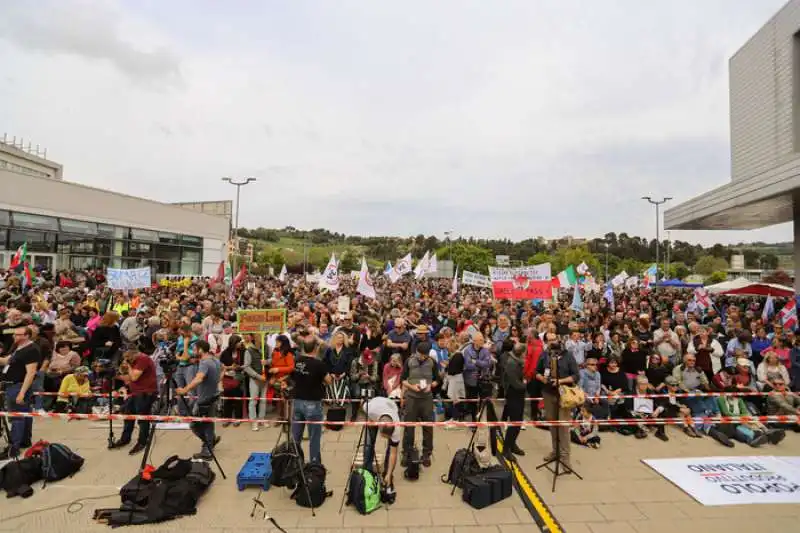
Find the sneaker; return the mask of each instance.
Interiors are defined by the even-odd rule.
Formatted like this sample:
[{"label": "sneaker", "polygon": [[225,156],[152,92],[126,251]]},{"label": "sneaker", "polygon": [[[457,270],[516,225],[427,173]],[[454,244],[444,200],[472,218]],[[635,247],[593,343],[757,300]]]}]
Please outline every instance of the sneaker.
[{"label": "sneaker", "polygon": [[523,450],[516,445],[512,447],[511,446],[510,451],[515,455],[520,456],[524,456],[525,454],[524,450]]},{"label": "sneaker", "polygon": [[424,457],[423,455],[422,462],[423,466],[427,467],[431,467],[432,464],[431,457],[430,455],[425,455]]},{"label": "sneaker", "polygon": [[209,462],[213,460],[213,456],[208,451],[204,451],[193,455],[193,459],[198,460],[206,461]]},{"label": "sneaker", "polygon": [[260,431],[260,426],[258,422],[253,422],[251,425],[251,430],[255,432]]},{"label": "sneaker", "polygon": [[778,444],[785,438],[786,434],[785,430],[781,429],[777,429],[766,432],[770,443],[776,445]]},{"label": "sneaker", "polygon": [[647,438],[648,434],[644,429],[640,428],[638,428],[634,436],[638,439],[642,439]]},{"label": "sneaker", "polygon": [[655,433],[656,437],[664,442],[668,442],[669,438],[664,428],[659,428]]},{"label": "sneaker", "polygon": [[14,458],[19,456],[20,451],[18,450],[7,446],[4,450],[0,451],[0,460],[5,460]]},{"label": "sneaker", "polygon": [[124,447],[130,444],[130,440],[123,440],[119,439],[119,440],[114,441],[110,447],[110,449],[116,449]]},{"label": "sneaker", "polygon": [[221,423],[222,427],[225,428],[229,427],[231,424],[231,422],[230,421],[226,421]]},{"label": "sneaker", "polygon": [[761,433],[750,441],[749,444],[752,447],[757,448],[765,444],[769,441],[769,436],[765,433]]},{"label": "sneaker", "polygon": [[232,423],[233,427],[239,427],[241,423],[242,422],[236,421]]}]

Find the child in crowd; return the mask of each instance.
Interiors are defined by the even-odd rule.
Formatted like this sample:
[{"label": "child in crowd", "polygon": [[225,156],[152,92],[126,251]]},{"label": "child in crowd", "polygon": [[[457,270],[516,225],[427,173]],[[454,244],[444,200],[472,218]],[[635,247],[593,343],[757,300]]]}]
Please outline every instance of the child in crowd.
[{"label": "child in crowd", "polygon": [[571,429],[571,440],[573,443],[596,449],[600,447],[601,439],[599,432],[599,427],[588,405],[583,404],[574,419],[580,423]]}]

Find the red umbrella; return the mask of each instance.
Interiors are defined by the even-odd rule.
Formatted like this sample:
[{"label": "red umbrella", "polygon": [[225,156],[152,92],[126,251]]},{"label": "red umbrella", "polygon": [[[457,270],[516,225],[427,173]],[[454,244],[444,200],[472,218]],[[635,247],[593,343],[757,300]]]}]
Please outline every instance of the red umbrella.
[{"label": "red umbrella", "polygon": [[794,290],[776,285],[757,283],[753,283],[753,284],[738,288],[722,292],[721,294],[728,295],[755,296],[769,296],[789,298],[794,297]]}]

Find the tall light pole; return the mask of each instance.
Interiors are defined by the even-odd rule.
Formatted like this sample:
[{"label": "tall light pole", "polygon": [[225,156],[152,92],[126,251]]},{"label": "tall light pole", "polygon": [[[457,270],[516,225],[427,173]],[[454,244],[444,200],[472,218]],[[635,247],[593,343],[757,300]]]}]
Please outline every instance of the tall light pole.
[{"label": "tall light pole", "polygon": [[608,241],[605,241],[605,278],[604,280],[607,285],[609,281],[608,275],[609,277],[608,268],[609,248],[609,244]]},{"label": "tall light pole", "polygon": [[[232,185],[236,186],[236,204],[235,208],[236,212],[235,220],[235,224],[233,232],[233,242],[236,248],[236,253],[239,254],[238,245],[238,230],[239,224],[240,202],[240,193],[241,187],[257,180],[256,178],[251,177],[247,177],[240,180],[236,180],[229,177],[221,177],[222,181],[226,182]],[[235,270],[235,264],[231,264],[231,271]]]},{"label": "tall light pole", "polygon": [[449,256],[449,258],[453,267],[453,275],[455,275],[455,263],[453,259],[452,252],[452,241],[451,236],[453,232],[452,230],[449,230],[444,232],[448,242]]},{"label": "tall light pole", "polygon": [[667,243],[665,255],[665,277],[669,277],[670,256],[671,246],[671,232],[667,230]]},{"label": "tall light pole", "polygon": [[[655,200],[648,196],[643,196],[642,199],[655,206],[656,218],[656,261],[655,259],[656,268],[658,271],[659,259],[660,235],[660,206],[673,198],[671,197],[665,197],[660,200]],[[656,287],[658,283],[658,274],[656,270]]]}]

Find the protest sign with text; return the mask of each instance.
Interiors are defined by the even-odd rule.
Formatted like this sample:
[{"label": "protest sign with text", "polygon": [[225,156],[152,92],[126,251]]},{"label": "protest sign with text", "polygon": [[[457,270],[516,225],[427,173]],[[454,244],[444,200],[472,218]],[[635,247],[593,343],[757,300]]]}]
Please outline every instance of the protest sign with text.
[{"label": "protest sign with text", "polygon": [[237,311],[237,324],[239,333],[280,333],[286,330],[286,309],[261,309],[259,310],[241,310]]}]

